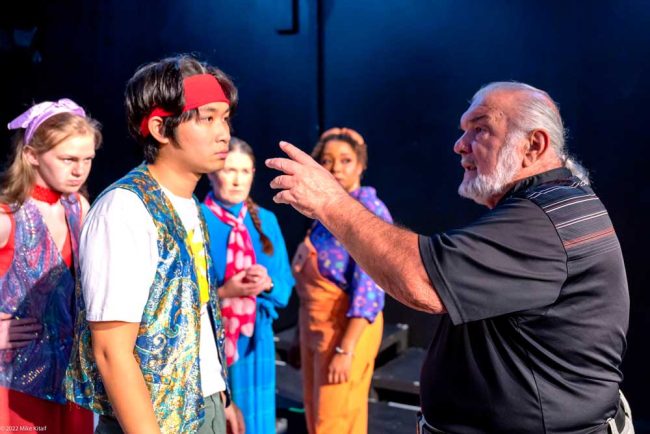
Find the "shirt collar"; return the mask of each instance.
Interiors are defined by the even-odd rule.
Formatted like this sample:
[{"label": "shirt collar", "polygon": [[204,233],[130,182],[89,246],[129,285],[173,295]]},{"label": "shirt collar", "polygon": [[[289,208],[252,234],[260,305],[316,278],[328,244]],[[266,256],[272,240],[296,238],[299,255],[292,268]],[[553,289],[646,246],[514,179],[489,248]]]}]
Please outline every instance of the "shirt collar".
[{"label": "shirt collar", "polygon": [[539,185],[559,180],[572,178],[573,176],[570,170],[564,167],[554,169],[540,173],[524,179],[517,181],[514,185],[499,201],[497,205],[502,203],[510,197],[519,192],[524,191]]},{"label": "shirt collar", "polygon": [[225,210],[234,216],[238,216],[244,203],[244,201],[241,202],[237,204],[232,205],[228,205],[216,198],[216,196],[211,192],[213,196],[214,201]]}]

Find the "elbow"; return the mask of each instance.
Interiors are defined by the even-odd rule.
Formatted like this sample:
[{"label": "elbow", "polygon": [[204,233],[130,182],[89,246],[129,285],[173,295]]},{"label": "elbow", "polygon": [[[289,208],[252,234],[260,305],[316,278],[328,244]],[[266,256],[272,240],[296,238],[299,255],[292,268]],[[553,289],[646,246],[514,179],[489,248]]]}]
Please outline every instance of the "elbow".
[{"label": "elbow", "polygon": [[438,296],[434,290],[434,296],[422,301],[420,310],[428,313],[437,314],[443,314],[447,312],[444,306]]},{"label": "elbow", "polygon": [[422,280],[414,281],[413,280],[397,283],[388,293],[402,303],[414,309],[424,312],[434,314],[445,314],[446,310],[436,290],[427,279],[426,281]]},{"label": "elbow", "polygon": [[420,283],[419,290],[415,292],[418,296],[418,300],[421,305],[421,310],[434,314],[440,314],[447,313],[436,289],[431,284],[429,280],[424,281]]},{"label": "elbow", "polygon": [[432,314],[443,314],[447,312],[440,298],[437,290],[432,283],[428,275],[423,267],[413,270],[410,274],[412,276],[409,283],[413,289],[411,292],[413,300],[417,305],[417,309]]},{"label": "elbow", "polygon": [[115,348],[114,346],[106,345],[98,345],[93,342],[92,351],[99,373],[103,376],[110,372],[122,369],[127,364],[132,363],[135,359],[132,351],[128,351],[125,349]]},{"label": "elbow", "polygon": [[411,293],[411,297],[406,304],[417,310],[428,313],[433,314],[441,314],[446,313],[444,306],[437,295],[433,290],[432,293]]},{"label": "elbow", "polygon": [[105,371],[109,364],[110,357],[109,356],[109,350],[94,343],[92,345],[92,353],[96,364],[100,374]]}]

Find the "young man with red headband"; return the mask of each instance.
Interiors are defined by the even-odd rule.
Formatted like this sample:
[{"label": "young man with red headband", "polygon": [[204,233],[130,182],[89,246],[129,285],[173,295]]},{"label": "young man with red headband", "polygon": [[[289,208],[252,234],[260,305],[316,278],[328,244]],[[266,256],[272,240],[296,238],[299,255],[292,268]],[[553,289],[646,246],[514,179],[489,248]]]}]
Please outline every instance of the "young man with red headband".
[{"label": "young man with red headband", "polygon": [[223,72],[187,56],[179,56],[146,65],[140,68],[127,84],[126,103],[129,128],[133,136],[142,144],[146,161],[104,191],[91,209],[81,236],[81,287],[77,294],[78,322],[66,384],[68,399],[101,414],[96,433],[225,433],[227,423],[233,433],[241,433],[236,408],[230,403],[223,351],[223,330],[214,277],[208,253],[208,235],[193,191],[202,174],[220,170],[226,158],[230,136],[229,117],[237,102],[237,89]]}]

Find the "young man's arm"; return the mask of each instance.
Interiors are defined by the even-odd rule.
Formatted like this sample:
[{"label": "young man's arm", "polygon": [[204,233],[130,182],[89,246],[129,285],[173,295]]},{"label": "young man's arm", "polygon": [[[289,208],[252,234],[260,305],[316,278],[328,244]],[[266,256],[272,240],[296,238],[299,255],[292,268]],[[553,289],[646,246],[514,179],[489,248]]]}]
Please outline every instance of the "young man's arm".
[{"label": "young man's arm", "polygon": [[132,192],[116,188],[102,196],[87,216],[81,233],[79,249],[82,293],[86,307],[86,315],[91,333],[93,355],[116,417],[126,433],[160,433],[149,393],[134,352],[140,324],[149,295],[149,289],[155,277],[158,256],[156,243],[157,237],[156,227],[141,200]]},{"label": "young man's arm", "polygon": [[280,147],[292,159],[276,158],[265,161],[267,166],[285,172],[271,181],[271,187],[283,190],[275,195],[274,201],[278,203],[287,203],[306,216],[320,220],[343,245],[355,260],[385,292],[404,304],[416,309],[433,313],[444,313],[445,309],[427,274],[420,257],[417,234],[385,222],[369,211],[360,203],[345,192],[331,174],[300,149],[286,142],[281,142]]},{"label": "young man's arm", "polygon": [[133,352],[140,324],[117,321],[89,322],[92,338],[93,353],[98,369],[117,418],[125,434],[159,434],[160,430],[154,414],[150,396],[138,363],[135,358]]}]

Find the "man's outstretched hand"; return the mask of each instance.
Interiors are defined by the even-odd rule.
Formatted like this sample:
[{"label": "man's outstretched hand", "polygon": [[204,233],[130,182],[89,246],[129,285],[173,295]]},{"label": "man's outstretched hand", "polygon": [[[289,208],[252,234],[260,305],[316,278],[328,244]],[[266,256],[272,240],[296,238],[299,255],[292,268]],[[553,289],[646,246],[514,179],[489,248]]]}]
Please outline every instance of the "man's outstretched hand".
[{"label": "man's outstretched hand", "polygon": [[331,207],[336,207],[339,201],[349,196],[334,177],[325,169],[308,155],[292,144],[282,141],[279,147],[285,152],[289,158],[272,158],[265,161],[266,166],[284,173],[274,178],[270,184],[271,188],[280,190],[273,198],[274,202],[288,204],[307,217],[320,220],[326,210]]}]

